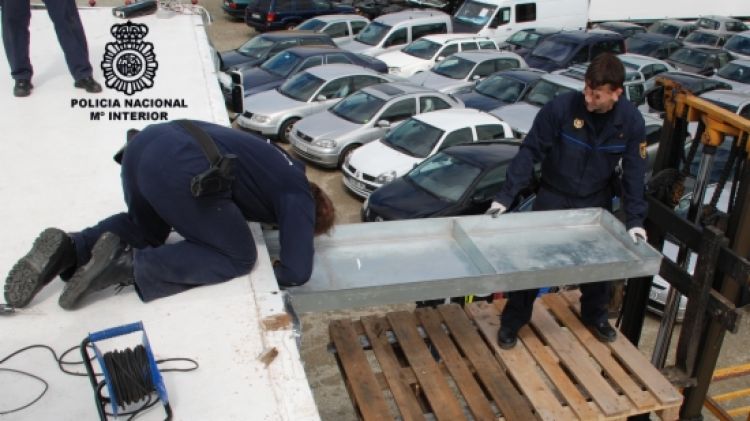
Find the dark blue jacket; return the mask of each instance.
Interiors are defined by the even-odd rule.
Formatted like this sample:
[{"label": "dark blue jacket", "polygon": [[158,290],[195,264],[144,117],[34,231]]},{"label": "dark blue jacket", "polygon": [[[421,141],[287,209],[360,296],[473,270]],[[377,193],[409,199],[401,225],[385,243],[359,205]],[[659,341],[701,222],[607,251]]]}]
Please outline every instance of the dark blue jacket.
[{"label": "dark blue jacket", "polygon": [[508,207],[520,191],[529,185],[532,173],[529,169],[541,161],[542,185],[572,198],[586,198],[607,188],[613,180],[618,163],[622,158],[622,196],[627,228],[642,227],[646,216],[647,206],[644,196],[644,180],[647,161],[645,145],[645,124],[643,118],[635,106],[622,95],[614,107],[608,121],[597,138],[590,112],[586,110],[584,96],[581,92],[572,92],[558,96],[543,107],[537,115],[530,131],[522,143],[520,150],[509,167],[506,180],[501,191],[497,194],[495,200]]}]

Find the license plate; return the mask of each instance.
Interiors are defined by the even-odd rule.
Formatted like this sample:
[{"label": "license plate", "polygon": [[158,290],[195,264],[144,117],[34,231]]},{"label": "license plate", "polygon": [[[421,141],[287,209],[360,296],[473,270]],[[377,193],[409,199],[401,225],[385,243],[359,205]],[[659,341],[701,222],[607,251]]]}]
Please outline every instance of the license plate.
[{"label": "license plate", "polygon": [[252,18],[257,19],[261,19],[261,18],[260,14],[256,13],[252,13]]},{"label": "license plate", "polygon": [[353,187],[357,188],[355,189],[364,190],[365,188],[365,187],[364,183],[361,182],[354,179],[350,177],[349,180]]}]

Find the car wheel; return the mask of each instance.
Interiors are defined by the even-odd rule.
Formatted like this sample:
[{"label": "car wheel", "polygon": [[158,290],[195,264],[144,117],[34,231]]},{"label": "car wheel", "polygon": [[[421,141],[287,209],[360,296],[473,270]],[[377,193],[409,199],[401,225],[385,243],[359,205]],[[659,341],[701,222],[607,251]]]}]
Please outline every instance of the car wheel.
[{"label": "car wheel", "polygon": [[288,143],[290,142],[290,135],[294,125],[300,118],[288,118],[281,126],[278,134],[278,138],[282,141]]},{"label": "car wheel", "polygon": [[340,155],[338,164],[338,168],[341,168],[346,161],[354,151],[356,149],[362,145],[356,144],[355,144],[347,146]]}]

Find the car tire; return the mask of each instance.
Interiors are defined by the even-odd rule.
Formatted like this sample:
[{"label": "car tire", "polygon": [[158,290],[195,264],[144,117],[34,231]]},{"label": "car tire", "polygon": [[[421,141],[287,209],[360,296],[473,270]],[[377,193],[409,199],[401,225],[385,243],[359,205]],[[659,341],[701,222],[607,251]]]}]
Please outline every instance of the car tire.
[{"label": "car tire", "polygon": [[339,157],[338,168],[342,168],[343,165],[347,158],[353,151],[361,146],[361,145],[357,144],[354,144],[347,146],[341,153]]},{"label": "car tire", "polygon": [[290,118],[283,122],[277,135],[278,139],[286,143],[290,142],[289,136],[291,133],[292,128],[295,123],[301,119],[294,117]]}]

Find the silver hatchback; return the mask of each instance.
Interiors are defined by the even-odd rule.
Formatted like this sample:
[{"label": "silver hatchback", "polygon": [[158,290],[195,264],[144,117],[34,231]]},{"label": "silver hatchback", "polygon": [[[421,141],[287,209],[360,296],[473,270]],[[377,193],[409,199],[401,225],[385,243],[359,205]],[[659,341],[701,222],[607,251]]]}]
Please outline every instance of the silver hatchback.
[{"label": "silver hatchback", "polygon": [[443,93],[401,82],[395,82],[369,86],[349,96],[329,109],[304,118],[296,123],[290,134],[290,140],[295,153],[302,158],[318,165],[331,168],[339,167],[346,157],[357,147],[382,137],[389,128],[416,114],[424,112],[464,106],[461,102]]},{"label": "silver hatchback", "polygon": [[468,91],[473,87],[475,83],[498,71],[514,68],[528,68],[527,64],[522,57],[515,53],[504,51],[470,51],[453,54],[435,65],[428,71],[413,75],[408,80],[412,83],[450,94]]}]

